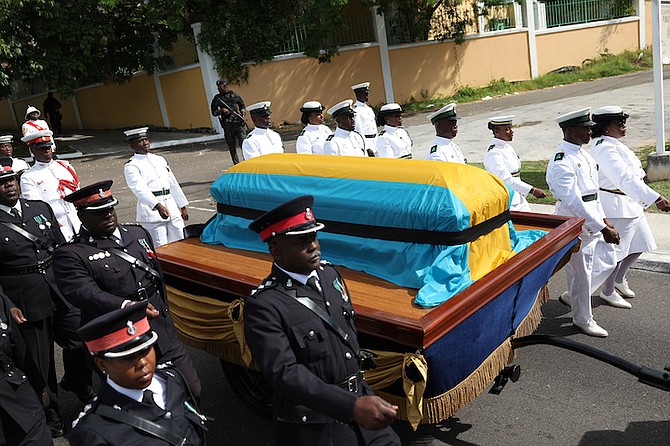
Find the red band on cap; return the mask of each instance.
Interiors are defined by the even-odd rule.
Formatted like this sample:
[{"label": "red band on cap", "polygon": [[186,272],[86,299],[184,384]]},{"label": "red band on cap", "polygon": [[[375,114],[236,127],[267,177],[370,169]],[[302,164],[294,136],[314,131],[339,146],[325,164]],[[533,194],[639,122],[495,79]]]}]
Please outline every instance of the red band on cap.
[{"label": "red band on cap", "polygon": [[79,207],[95,202],[99,200],[107,197],[111,197],[111,190],[104,191],[100,191],[95,194],[87,196],[73,202],[75,206]]},{"label": "red band on cap", "polygon": [[262,241],[265,241],[272,236],[272,234],[284,231],[295,226],[301,225],[311,221],[315,220],[312,212],[307,212],[307,210],[293,216],[285,219],[273,224],[259,232]]},{"label": "red band on cap", "polygon": [[32,140],[27,141],[26,143],[30,145],[31,144],[36,144],[44,142],[50,142],[52,141],[51,137],[47,136],[43,136]]},{"label": "red band on cap", "polygon": [[133,327],[137,330],[132,334],[128,334],[128,327],[125,327],[115,332],[98,339],[86,342],[85,343],[91,353],[95,353],[110,350],[138,337],[148,332],[150,328],[147,318],[146,317],[133,324]]}]

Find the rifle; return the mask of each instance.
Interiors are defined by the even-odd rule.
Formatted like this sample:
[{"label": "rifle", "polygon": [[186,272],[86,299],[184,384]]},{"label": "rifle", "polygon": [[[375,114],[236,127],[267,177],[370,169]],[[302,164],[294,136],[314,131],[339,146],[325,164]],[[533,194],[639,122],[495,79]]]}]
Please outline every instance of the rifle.
[{"label": "rifle", "polygon": [[[236,112],[234,108],[229,106],[221,97],[217,95],[217,99],[219,103],[220,103],[234,115],[232,116],[238,117],[243,123],[247,131],[251,129],[242,115],[237,112]],[[221,109],[221,107],[218,108]]]}]

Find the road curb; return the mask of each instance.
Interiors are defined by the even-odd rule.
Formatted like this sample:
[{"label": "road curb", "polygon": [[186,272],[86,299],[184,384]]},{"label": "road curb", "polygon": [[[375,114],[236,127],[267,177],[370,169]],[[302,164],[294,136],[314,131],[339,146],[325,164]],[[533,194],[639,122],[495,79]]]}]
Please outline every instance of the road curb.
[{"label": "road curb", "polygon": [[670,252],[659,250],[643,253],[633,266],[633,268],[642,270],[667,274],[670,274]]}]

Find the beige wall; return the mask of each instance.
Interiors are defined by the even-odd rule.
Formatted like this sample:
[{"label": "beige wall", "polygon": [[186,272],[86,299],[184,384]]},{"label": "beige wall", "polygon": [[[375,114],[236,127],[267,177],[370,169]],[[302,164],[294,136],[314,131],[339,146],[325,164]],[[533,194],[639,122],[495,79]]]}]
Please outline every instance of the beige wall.
[{"label": "beige wall", "polygon": [[412,97],[416,100],[423,100],[422,91],[429,97],[437,95],[450,95],[458,88],[465,85],[476,86],[486,85],[493,80],[503,78],[509,81],[530,79],[530,66],[526,31],[467,40],[461,45],[457,45],[452,42],[415,46],[390,50],[390,59],[395,97],[397,102],[408,102]]},{"label": "beige wall", "polygon": [[163,124],[152,77],[144,74],[135,76],[128,83],[121,85],[101,85],[76,91],[76,96],[81,118],[84,128],[89,129],[108,129],[121,128],[149,124],[162,126]]},{"label": "beige wall", "polygon": [[211,127],[210,113],[203,83],[200,68],[195,67],[190,69],[176,72],[160,76],[161,87],[171,127],[182,129],[205,127]]},{"label": "beige wall", "polygon": [[369,102],[373,104],[382,104],[385,100],[378,46],[348,51],[343,51],[329,63],[319,64],[315,59],[299,58],[286,60],[274,61],[250,67],[249,83],[241,85],[231,85],[231,89],[237,92],[243,99],[246,105],[265,100],[272,100],[273,125],[277,126],[285,121],[292,123],[299,122],[301,114],[299,110],[303,103],[309,100],[319,100],[327,109],[338,102],[347,99],[355,99],[350,86],[367,81],[371,82]]},{"label": "beige wall", "polygon": [[639,27],[636,21],[565,31],[554,31],[537,35],[538,70],[541,75],[564,66],[572,65],[579,66],[587,59],[593,59],[606,50],[613,54],[617,54],[627,50],[636,50],[639,45]]}]

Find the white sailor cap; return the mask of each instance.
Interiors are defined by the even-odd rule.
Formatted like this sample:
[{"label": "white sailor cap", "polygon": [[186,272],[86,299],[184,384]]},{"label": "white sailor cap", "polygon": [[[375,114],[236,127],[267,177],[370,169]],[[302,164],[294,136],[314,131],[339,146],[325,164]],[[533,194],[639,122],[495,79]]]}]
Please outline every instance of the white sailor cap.
[{"label": "white sailor cap", "polygon": [[31,113],[37,112],[39,114],[36,116],[40,116],[41,114],[40,110],[35,107],[31,105],[29,105],[26,110],[24,118],[27,119]]},{"label": "white sailor cap", "polygon": [[351,86],[351,89],[354,91],[362,89],[369,89],[370,83],[371,82],[364,82],[362,83],[361,83]]},{"label": "white sailor cap", "polygon": [[437,111],[433,113],[428,115],[427,118],[433,124],[441,120],[458,120],[461,118],[457,116],[455,108],[457,103],[450,103]]},{"label": "white sailor cap", "polygon": [[592,117],[593,121],[600,122],[623,120],[627,119],[630,116],[624,112],[622,108],[618,106],[605,106],[597,109],[593,112]]},{"label": "white sailor cap", "polygon": [[53,132],[50,130],[42,130],[36,132],[27,134],[21,138],[21,141],[29,145],[41,146],[42,145],[52,145],[52,138]]},{"label": "white sailor cap", "polygon": [[12,143],[13,139],[13,135],[3,135],[1,136],[0,137],[0,144],[5,144]]},{"label": "white sailor cap", "polygon": [[271,115],[270,109],[271,101],[262,101],[253,104],[247,107],[247,111],[251,114]]},{"label": "white sailor cap", "polygon": [[388,103],[381,106],[379,114],[382,115],[386,115],[390,114],[399,113],[403,111],[402,108],[399,104],[395,103]]},{"label": "white sailor cap", "polygon": [[591,107],[586,108],[567,113],[556,118],[555,120],[559,125],[562,129],[573,126],[585,126],[590,127],[595,125],[595,122],[590,120],[590,115]]},{"label": "white sailor cap", "polygon": [[139,139],[143,138],[148,137],[147,133],[148,129],[148,127],[143,127],[141,128],[131,129],[124,132],[128,142]]},{"label": "white sailor cap", "polygon": [[304,113],[315,112],[320,112],[324,110],[326,108],[318,101],[309,101],[304,103],[302,107],[301,106],[300,111]]},{"label": "white sailor cap", "polygon": [[334,118],[345,114],[349,114],[353,115],[355,113],[351,106],[353,102],[351,99],[348,99],[343,101],[336,104],[329,109],[328,108],[328,113]]},{"label": "white sailor cap", "polygon": [[489,118],[489,126],[504,126],[511,125],[513,121],[514,117],[514,115],[509,115],[507,116],[498,116]]}]

